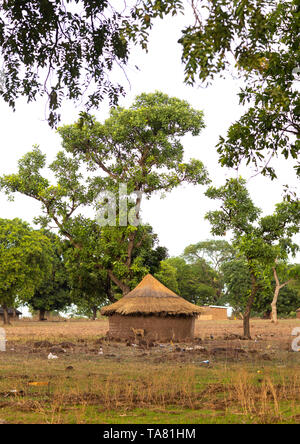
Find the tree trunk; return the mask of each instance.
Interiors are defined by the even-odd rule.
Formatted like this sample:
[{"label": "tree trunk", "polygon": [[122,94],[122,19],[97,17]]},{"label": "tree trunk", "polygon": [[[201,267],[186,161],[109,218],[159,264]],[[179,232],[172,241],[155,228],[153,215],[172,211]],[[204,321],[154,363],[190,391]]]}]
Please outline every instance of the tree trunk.
[{"label": "tree trunk", "polygon": [[245,311],[243,315],[243,321],[244,337],[251,339],[250,328],[250,320],[251,310],[258,288],[256,279],[255,275],[253,271],[251,271],[251,293],[249,297]]},{"label": "tree trunk", "polygon": [[115,276],[111,270],[107,270],[107,272],[110,278],[122,291],[123,295],[125,295],[130,292],[130,287]]},{"label": "tree trunk", "polygon": [[105,290],[108,300],[113,303],[116,302],[117,302],[117,300],[114,296],[111,289],[111,280],[109,276],[108,275],[105,284]]},{"label": "tree trunk", "polygon": [[93,307],[92,310],[92,320],[96,320],[97,318],[97,313],[98,309],[97,307]]},{"label": "tree trunk", "polygon": [[247,315],[245,314],[243,318],[243,334],[245,338],[251,339],[250,328],[250,311]]},{"label": "tree trunk", "polygon": [[277,311],[277,303],[280,289],[282,288],[292,281],[292,279],[289,280],[282,284],[280,284],[277,273],[276,268],[277,267],[273,267],[273,272],[276,284],[273,299],[271,305],[272,310],[271,315],[271,322],[277,324],[278,324]]},{"label": "tree trunk", "polygon": [[45,321],[47,320],[45,316],[46,310],[44,309],[40,309],[39,312],[39,321]]},{"label": "tree trunk", "polygon": [[6,305],[2,305],[3,313],[3,319],[4,325],[11,325],[10,319],[9,318],[8,309]]},{"label": "tree trunk", "polygon": [[277,314],[277,303],[280,287],[281,286],[276,285],[273,299],[271,305],[271,310],[272,308],[271,315],[271,322],[276,324],[278,323]]}]

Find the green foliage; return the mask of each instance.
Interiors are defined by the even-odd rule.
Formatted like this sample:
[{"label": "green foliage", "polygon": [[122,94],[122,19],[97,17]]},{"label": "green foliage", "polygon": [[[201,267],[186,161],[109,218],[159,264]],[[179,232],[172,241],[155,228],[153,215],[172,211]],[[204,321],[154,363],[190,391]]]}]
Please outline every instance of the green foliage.
[{"label": "green foliage", "polygon": [[[240,313],[244,313],[246,309],[249,298],[251,294],[251,290],[252,284],[250,271],[246,258],[238,257],[226,262],[222,266],[222,271],[224,282],[224,301],[233,307],[234,311]],[[270,311],[270,305],[272,301],[274,287],[269,286],[269,276],[267,276],[263,273],[263,269],[258,269],[256,276],[258,288],[257,295],[253,302],[252,308],[252,312],[264,314]]]},{"label": "green foliage", "polygon": [[165,285],[178,294],[189,301],[198,305],[202,305],[215,304],[220,301],[221,295],[222,283],[219,274],[203,259],[198,259],[192,263],[187,263],[183,257],[173,257],[161,262],[161,269],[155,276]]},{"label": "green foliage", "polygon": [[[227,231],[231,231],[233,235],[233,244],[242,262],[235,263],[229,263],[228,267],[241,267],[241,272],[245,277],[242,282],[237,272],[227,271],[228,283],[229,287],[241,288],[240,296],[241,300],[239,305],[244,307],[244,335],[250,337],[249,319],[253,304],[262,304],[262,299],[265,295],[264,289],[270,284],[270,271],[279,260],[287,260],[289,253],[294,254],[300,248],[293,240],[293,236],[300,231],[300,200],[284,201],[276,205],[275,212],[271,215],[259,218],[260,210],[254,206],[246,188],[244,179],[228,179],[225,185],[218,188],[210,187],[206,193],[209,198],[221,200],[221,210],[207,212],[206,217],[212,225],[212,233],[216,235],[225,235]],[[245,266],[248,270],[249,276],[246,280]],[[252,287],[247,291],[250,277]],[[234,289],[234,299],[237,293]],[[241,264],[245,261],[245,265]]]},{"label": "green foliage", "polygon": [[247,302],[251,291],[251,278],[246,260],[241,258],[237,258],[227,262],[222,265],[222,271],[224,280],[225,290],[225,297],[226,301],[233,307],[234,311],[243,313],[245,311]]},{"label": "green foliage", "polygon": [[246,181],[240,178],[238,179],[229,179],[224,186],[219,188],[211,187],[207,190],[206,195],[212,199],[217,199],[222,201],[221,210],[211,211],[207,213],[206,217],[212,225],[212,233],[216,235],[225,235],[227,231],[232,231],[234,237],[233,246],[238,249],[241,255],[244,255],[251,264],[255,265],[255,261],[260,264],[274,264],[276,258],[281,259],[285,259],[289,253],[295,254],[299,247],[293,241],[293,236],[299,232],[300,228],[300,201],[284,201],[276,205],[275,212],[271,215],[262,217],[258,219],[261,210],[254,206],[245,185]]},{"label": "green foliage", "polygon": [[137,254],[142,257],[144,266],[148,268],[150,274],[155,275],[153,274],[157,273],[160,269],[161,262],[165,260],[168,256],[168,251],[166,247],[158,246],[154,248],[145,248],[142,252],[139,248],[139,251],[135,254],[139,253]]},{"label": "green foliage", "polygon": [[173,266],[167,261],[166,260],[161,262],[160,266],[160,270],[155,274],[155,278],[156,278],[168,288],[177,294],[179,294],[179,289],[177,279],[177,269]]},{"label": "green foliage", "polygon": [[52,261],[52,268],[51,272],[44,276],[43,280],[41,282],[35,289],[34,293],[26,299],[26,303],[35,311],[37,310],[46,311],[60,311],[64,309],[72,303],[70,296],[70,290],[63,249],[63,245],[59,237],[50,231],[44,230],[43,234],[51,241],[52,251],[51,257]]},{"label": "green foliage", "polygon": [[111,282],[106,272],[96,268],[91,256],[84,256],[84,250],[76,250],[72,248],[69,248],[66,253],[66,267],[71,288],[71,293],[72,303],[76,305],[76,309],[75,312],[95,319],[98,309],[106,304],[108,300],[115,301],[111,292]]},{"label": "green foliage", "polygon": [[256,221],[261,211],[261,210],[254,206],[254,205],[245,186],[246,181],[241,178],[237,180],[233,179],[227,180],[225,185],[218,188],[213,187],[209,187],[205,195],[211,199],[217,199],[222,201],[222,210],[210,211],[206,216],[212,225],[212,234],[219,236],[224,236],[228,230],[234,230],[234,232],[237,236],[241,233],[251,233],[252,229],[252,223]]},{"label": "green foliage", "polygon": [[128,60],[131,41],[147,49],[148,32],[155,18],[175,13],[181,10],[181,0],[137,1],[130,5],[120,2],[119,6],[106,0],[91,1],[81,0],[45,0],[41,1],[5,0],[1,6],[0,29],[0,45],[3,61],[5,84],[0,94],[13,109],[19,95],[26,96],[28,102],[33,101],[39,96],[46,94],[48,98],[49,115],[48,120],[51,126],[55,125],[60,118],[58,111],[64,98],[75,100],[85,97],[86,108],[97,107],[106,95],[112,103],[116,103],[119,95],[124,93],[124,88],[119,84],[112,82],[109,77],[113,67],[125,67]]},{"label": "green foliage", "polygon": [[262,168],[261,172],[275,178],[277,173],[269,165],[267,159],[274,155],[280,154],[285,158],[294,159],[297,173],[300,174],[300,166],[297,160],[299,152],[299,116],[300,112],[299,103],[300,93],[296,85],[299,80],[300,61],[299,28],[300,7],[298,0],[233,0],[219,0],[209,1],[201,0],[197,9],[197,1],[193,2],[196,19],[195,24],[186,28],[180,40],[183,49],[182,60],[185,65],[186,83],[195,84],[197,76],[201,82],[208,82],[227,71],[233,71],[233,65],[237,72],[246,82],[245,88],[240,90],[239,97],[241,105],[249,104],[249,108],[239,120],[230,126],[226,138],[221,137],[218,146],[221,164],[230,167],[237,167],[243,159],[248,163],[252,163],[258,168]]},{"label": "green foliage", "polygon": [[140,191],[149,196],[156,191],[169,191],[184,182],[196,184],[204,184],[208,182],[207,173],[201,161],[193,159],[188,163],[183,162],[184,148],[179,138],[187,134],[198,135],[204,126],[202,111],[195,110],[185,101],[167,95],[160,92],[148,94],[140,94],[128,110],[120,107],[111,109],[110,116],[103,124],[83,112],[81,118],[75,124],[63,126],[58,130],[62,138],[62,143],[65,150],[73,155],[74,162],[84,162],[89,171],[101,170],[105,173],[106,177],[91,179],[91,185],[99,190],[104,188],[111,191],[116,192],[116,186],[120,183],[126,183],[128,192]]},{"label": "green foliage", "polygon": [[235,249],[226,241],[222,240],[206,240],[187,246],[184,250],[183,257],[189,262],[195,263],[195,261],[205,259],[215,270],[219,272],[221,267],[223,263],[229,260],[233,257],[235,253]]},{"label": "green foliage", "polygon": [[7,219],[0,219],[0,305],[7,306],[13,306],[17,296],[19,301],[25,302],[33,295],[36,288],[43,280],[47,274],[51,273],[52,261],[52,251],[49,239],[39,231],[35,231],[26,223],[18,219],[9,220]]},{"label": "green foliage", "polygon": [[[156,238],[148,225],[123,225],[119,223],[122,211],[117,204],[117,226],[101,226],[79,212],[89,206],[95,209],[102,203],[99,193],[110,191],[118,198],[119,185],[126,183],[128,194],[138,190],[149,197],[155,192],[167,192],[183,183],[204,184],[208,182],[207,172],[201,161],[193,160],[187,163],[183,162],[184,149],[179,138],[187,133],[198,134],[204,126],[202,112],[192,109],[187,102],[157,92],[152,94],[141,94],[129,109],[119,108],[112,109],[110,116],[103,124],[83,113],[77,123],[59,128],[64,150],[60,152],[49,167],[56,179],[56,184],[52,184],[42,176],[41,170],[45,167],[46,162],[45,157],[37,146],[19,161],[19,170],[17,174],[5,175],[0,179],[0,188],[4,189],[8,195],[18,192],[34,198],[42,204],[44,215],[36,220],[45,227],[52,221],[56,223],[61,235],[66,238],[81,257],[80,261],[88,263],[100,271],[106,272],[115,285],[124,293],[128,292],[149,270],[153,265],[147,265],[146,251],[153,249]],[[128,211],[140,202],[138,195],[128,206]],[[135,216],[141,222],[138,210]]]}]

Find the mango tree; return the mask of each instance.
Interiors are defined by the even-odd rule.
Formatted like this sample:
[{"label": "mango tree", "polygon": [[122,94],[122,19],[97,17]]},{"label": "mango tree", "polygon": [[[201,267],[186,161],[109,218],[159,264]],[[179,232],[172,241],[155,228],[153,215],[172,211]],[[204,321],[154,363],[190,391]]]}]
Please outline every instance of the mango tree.
[{"label": "mango tree", "polygon": [[[49,167],[56,178],[56,183],[52,184],[43,176],[41,171],[46,165],[45,155],[36,147],[19,161],[19,170],[17,174],[5,175],[0,179],[0,186],[9,194],[19,192],[40,201],[44,215],[37,220],[45,226],[53,220],[61,233],[75,249],[84,250],[84,255],[91,256],[96,268],[107,273],[112,282],[126,295],[135,281],[135,276],[142,277],[148,270],[136,252],[149,242],[149,227],[141,224],[140,212],[141,196],[149,198],[155,193],[170,191],[183,183],[198,184],[208,184],[208,174],[201,161],[193,159],[188,162],[183,161],[184,149],[180,138],[186,134],[198,135],[204,126],[202,112],[194,109],[185,101],[164,94],[159,91],[152,94],[140,94],[129,109],[119,107],[111,109],[110,116],[104,123],[98,122],[92,117],[84,113],[74,125],[67,125],[59,129],[64,150],[58,153],[56,159]],[[110,191],[116,198],[116,217],[113,226],[98,224],[95,219],[84,216],[83,211],[88,207],[96,208],[104,199],[99,199],[99,193]],[[135,198],[128,202],[128,212],[119,202],[119,188],[126,185],[128,194],[136,193]],[[134,222],[127,218],[129,211],[133,210]]]}]

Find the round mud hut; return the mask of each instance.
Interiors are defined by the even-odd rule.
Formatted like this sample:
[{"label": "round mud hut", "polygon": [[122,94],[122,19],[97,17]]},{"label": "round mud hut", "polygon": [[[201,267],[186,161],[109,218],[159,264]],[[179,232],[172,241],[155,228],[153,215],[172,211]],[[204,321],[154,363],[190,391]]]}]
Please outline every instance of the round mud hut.
[{"label": "round mud hut", "polygon": [[151,275],[147,274],[136,288],[123,297],[118,301],[102,309],[101,314],[109,317],[109,337],[117,339],[126,339],[140,337],[146,340],[165,342],[168,341],[182,341],[191,340],[194,336],[195,318],[202,312],[201,308],[185,300],[166,287]]}]

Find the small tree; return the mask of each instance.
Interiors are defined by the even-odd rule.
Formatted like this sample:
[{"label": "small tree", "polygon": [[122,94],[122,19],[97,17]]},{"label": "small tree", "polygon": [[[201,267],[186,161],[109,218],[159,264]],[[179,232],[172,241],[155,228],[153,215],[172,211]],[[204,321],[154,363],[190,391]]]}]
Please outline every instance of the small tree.
[{"label": "small tree", "polygon": [[[238,257],[223,263],[221,270],[224,281],[224,300],[232,306],[235,312],[242,314],[245,310],[251,288],[251,279],[249,269],[246,258],[242,257]],[[266,270],[261,269],[260,273],[257,275],[258,291],[257,296],[253,302],[252,311],[256,314],[267,317],[272,313],[272,309],[271,305],[276,291],[276,284],[273,273],[269,266]],[[298,281],[292,281],[288,283],[286,282],[288,276],[287,269],[297,267],[293,265],[287,265],[281,266],[282,262],[277,264],[277,273],[279,282],[287,284],[281,286],[280,293],[281,297],[276,301],[276,311],[281,315],[287,315],[292,311],[296,311],[300,304],[300,299],[296,289],[292,285]]]},{"label": "small tree", "polygon": [[221,210],[207,212],[206,218],[211,222],[213,235],[224,236],[228,230],[233,232],[233,244],[237,249],[240,255],[246,259],[251,281],[251,288],[243,317],[244,327],[244,336],[250,338],[250,316],[252,307],[259,290],[258,278],[263,280],[270,266],[275,263],[276,258],[286,258],[288,253],[295,253],[298,247],[292,240],[294,234],[300,231],[300,201],[285,201],[276,205],[276,209],[273,215],[258,218],[261,212],[253,203],[245,186],[246,181],[241,179],[228,179],[226,184],[220,188],[210,187],[206,193],[209,198],[221,200]]},{"label": "small tree", "polygon": [[[277,316],[277,306],[279,294],[280,290],[289,284],[300,280],[300,265],[293,265],[295,266],[287,265],[284,261],[278,262],[276,257],[275,263],[272,269],[275,282],[275,288],[273,298],[271,305],[271,322],[276,324],[278,323]],[[280,274],[285,276],[284,281],[280,283]]]},{"label": "small tree", "polygon": [[35,289],[43,280],[46,275],[51,272],[52,260],[52,251],[49,239],[39,231],[35,231],[26,223],[18,219],[9,220],[5,219],[0,219],[0,303],[4,312],[4,324],[9,324],[8,312],[7,309],[14,306],[16,298],[21,301],[27,301],[34,293]]}]

